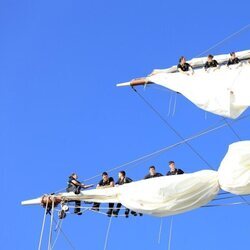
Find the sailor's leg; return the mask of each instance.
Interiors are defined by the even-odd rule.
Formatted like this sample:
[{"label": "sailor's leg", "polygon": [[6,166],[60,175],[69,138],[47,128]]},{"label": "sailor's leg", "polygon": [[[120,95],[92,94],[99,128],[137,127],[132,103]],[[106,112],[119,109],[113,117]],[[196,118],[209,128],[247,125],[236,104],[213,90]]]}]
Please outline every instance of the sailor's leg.
[{"label": "sailor's leg", "polygon": [[131,211],[131,214],[135,216],[137,216],[137,213],[135,211]]},{"label": "sailor's leg", "polygon": [[81,212],[81,201],[75,201],[75,206],[74,213],[77,213],[79,215],[83,214]]},{"label": "sailor's leg", "polygon": [[97,203],[95,201],[92,207],[92,210],[97,211],[99,211],[100,203]]},{"label": "sailor's leg", "polygon": [[110,217],[113,211],[114,203],[109,203],[109,210],[107,211],[107,215]]},{"label": "sailor's leg", "polygon": [[121,203],[118,203],[115,210],[113,210],[113,215],[117,217],[119,213],[120,209],[122,205]]},{"label": "sailor's leg", "polygon": [[125,210],[125,217],[128,218],[130,210],[127,208]]}]

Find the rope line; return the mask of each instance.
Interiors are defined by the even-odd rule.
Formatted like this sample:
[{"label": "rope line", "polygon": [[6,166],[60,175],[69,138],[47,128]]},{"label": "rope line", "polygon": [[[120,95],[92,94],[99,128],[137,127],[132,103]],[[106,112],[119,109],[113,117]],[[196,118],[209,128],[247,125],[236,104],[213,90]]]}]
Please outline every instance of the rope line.
[{"label": "rope line", "polygon": [[[180,141],[176,143],[170,145],[166,147],[148,154],[131,161],[128,162],[108,170],[106,171],[109,173],[121,168],[141,161],[146,159],[147,160],[155,156],[155,155],[160,154],[168,150],[185,143],[192,140],[209,133],[224,127],[228,125],[227,124],[223,124],[216,127],[212,126],[207,129],[203,130],[196,134]],[[84,182],[89,181],[98,177],[102,174],[100,173],[84,180]],[[221,120],[218,122],[217,123],[221,122]],[[239,121],[239,120],[240,119],[236,120]],[[244,118],[246,118],[245,116]],[[241,119],[243,119],[242,117]],[[250,118],[250,115],[249,116]]]},{"label": "rope line", "polygon": [[46,204],[46,205],[43,218],[42,226],[40,236],[38,250],[41,250],[42,241],[44,230],[46,218],[48,206],[48,198]]},{"label": "rope line", "polygon": [[55,200],[53,196],[52,198],[52,202],[51,215],[50,225],[49,234],[48,246],[48,250],[51,250],[52,249],[51,245],[52,239],[52,229],[53,225],[54,213],[54,204]]},{"label": "rope line", "polygon": [[211,207],[226,206],[240,205],[244,204],[249,205],[249,202],[247,201],[243,202],[236,202],[232,203],[218,204],[214,204],[206,205],[202,206],[202,208]]},{"label": "rope line", "polygon": [[59,220],[56,230],[57,230],[57,233],[55,239],[51,248],[51,250],[53,250],[55,246],[61,232],[60,227],[61,229],[63,220]]},{"label": "rope line", "polygon": [[[166,124],[168,128],[174,132],[180,139],[184,141],[185,140],[183,136],[172,126],[170,124],[160,113],[160,112],[156,110],[150,102],[144,97],[132,86],[132,88],[137,94],[145,103],[162,121]],[[187,142],[185,142],[188,147],[206,164],[210,169],[214,170],[214,169],[211,165],[199,152],[195,150],[193,146]]]},{"label": "rope line", "polygon": [[174,102],[172,116],[176,115],[175,114],[177,101],[177,93],[175,93],[174,96]]},{"label": "rope line", "polygon": [[[224,127],[228,126],[229,125],[225,123],[217,126],[214,125],[207,128],[185,139],[173,144],[145,155],[123,164],[117,166],[113,168],[108,169],[106,172],[110,173],[116,170],[126,167],[130,165],[135,164],[134,166],[136,166],[143,161],[146,161],[169,150],[185,143],[189,141],[193,140],[211,132],[215,131]],[[236,123],[250,117],[250,114],[243,116],[232,122],[232,123]],[[98,174],[84,180],[83,182],[86,182],[94,179],[101,176],[101,173]],[[65,188],[64,188],[54,192],[57,193],[65,190]],[[220,123],[224,119],[220,119],[216,124]]]},{"label": "rope line", "polygon": [[112,220],[112,216],[111,215],[109,222],[107,230],[106,235],[104,246],[104,250],[108,249],[107,248],[108,239],[111,225]]},{"label": "rope line", "polygon": [[171,246],[172,236],[173,220],[173,216],[171,216],[170,226],[169,233],[168,246],[168,250],[171,250]]},{"label": "rope line", "polygon": [[[68,243],[71,248],[71,249],[75,250],[76,249],[73,244],[70,240],[68,236],[66,234],[61,227],[59,229],[61,233],[65,239]],[[57,221],[53,218],[54,223],[57,224]]]},{"label": "rope line", "polygon": [[227,124],[232,133],[234,134],[239,141],[242,141],[241,137],[239,135],[231,125],[225,117],[223,118],[224,120]]},{"label": "rope line", "polygon": [[235,36],[238,35],[244,31],[250,28],[250,24],[247,24],[247,25],[243,27],[237,31],[228,36],[217,43],[204,51],[196,56],[194,57],[199,57],[205,54],[213,49],[215,49],[217,47],[221,45],[227,41],[231,39]]},{"label": "rope line", "polygon": [[158,240],[158,244],[160,244],[161,240],[162,229],[163,223],[163,218],[161,218],[159,231]]},{"label": "rope line", "polygon": [[168,110],[168,115],[167,116],[169,117],[171,112],[172,98],[173,93],[171,91],[170,93],[169,103]]}]

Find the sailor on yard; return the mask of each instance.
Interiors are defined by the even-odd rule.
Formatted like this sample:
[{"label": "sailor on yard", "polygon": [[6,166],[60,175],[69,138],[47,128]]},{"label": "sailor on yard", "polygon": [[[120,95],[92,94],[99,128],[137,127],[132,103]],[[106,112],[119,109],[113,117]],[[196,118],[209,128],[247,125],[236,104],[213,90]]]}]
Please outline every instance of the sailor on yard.
[{"label": "sailor on yard", "polygon": [[157,177],[164,176],[160,173],[156,172],[155,166],[150,166],[149,169],[149,174],[148,174],[143,178],[146,179]]},{"label": "sailor on yard", "polygon": [[231,52],[230,54],[230,58],[227,63],[227,67],[228,66],[236,64],[239,64],[240,62],[239,58],[237,57],[236,56],[235,52]]},{"label": "sailor on yard", "polygon": [[[124,171],[120,171],[118,175],[118,181],[116,183],[117,186],[125,184],[130,183],[132,182],[132,178],[131,180],[130,178],[126,176],[126,172]],[[118,203],[116,207],[116,210],[113,211],[113,215],[116,217],[118,216],[120,209],[122,205],[121,203]],[[125,217],[128,218],[130,210],[127,207],[125,210]],[[131,211],[131,215],[132,213],[135,217],[137,214],[137,213],[133,211]],[[142,215],[141,213],[140,215]]]},{"label": "sailor on yard", "polygon": [[207,71],[208,71],[209,68],[215,68],[215,69],[219,68],[219,63],[214,59],[213,58],[214,56],[210,54],[209,56],[208,54],[207,61],[204,66],[206,72]]},{"label": "sailor on yard", "polygon": [[[67,192],[74,192],[76,194],[80,194],[80,190],[83,188],[84,189],[86,189],[93,186],[94,185],[86,185],[78,181],[78,175],[75,173],[73,173],[69,176],[68,185],[66,189]],[[75,202],[75,206],[74,213],[81,215],[81,202],[80,200],[76,200]]]},{"label": "sailor on yard", "polygon": [[179,60],[179,64],[177,66],[178,71],[185,74],[190,75],[190,71],[192,75],[193,73],[194,75],[194,71],[190,64],[186,62],[186,58],[183,56],[181,56]]},{"label": "sailor on yard", "polygon": [[169,170],[166,175],[168,176],[172,175],[175,175],[184,174],[184,171],[180,169],[175,168],[175,162],[173,161],[169,161],[170,172]]},{"label": "sailor on yard", "polygon": [[[103,172],[102,175],[102,179],[98,184],[96,188],[99,189],[103,188],[107,188],[114,187],[114,181],[113,177],[109,177],[107,172]],[[114,203],[109,203],[109,211],[108,209],[107,214],[109,217],[111,216],[113,211]],[[92,210],[97,211],[99,211],[100,203],[96,203],[96,201],[93,205]]]}]

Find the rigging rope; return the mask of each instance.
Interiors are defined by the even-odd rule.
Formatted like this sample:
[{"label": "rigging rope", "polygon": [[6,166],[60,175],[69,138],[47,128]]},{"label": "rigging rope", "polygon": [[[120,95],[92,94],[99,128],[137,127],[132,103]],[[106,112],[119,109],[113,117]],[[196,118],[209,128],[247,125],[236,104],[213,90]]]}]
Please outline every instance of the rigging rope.
[{"label": "rigging rope", "polygon": [[[204,135],[217,130],[224,127],[229,126],[225,123],[216,127],[212,126],[211,126],[207,129],[203,130],[196,134],[178,142],[170,145],[159,150],[153,152],[149,154],[143,156],[136,159],[123,164],[113,168],[108,169],[107,172],[111,172],[127,166],[130,165],[140,162],[143,160],[147,160],[153,157],[155,157],[155,155],[160,154],[168,150],[180,145]],[[241,117],[234,121],[232,122],[234,123],[238,122],[242,120],[250,117],[250,114]],[[84,182],[89,181],[98,177],[100,177],[101,173],[98,174],[84,180]],[[223,119],[218,122],[217,123],[221,122]]]},{"label": "rigging rope", "polygon": [[174,96],[174,102],[173,109],[172,116],[174,116],[176,109],[177,97],[177,93],[175,93]]},{"label": "rigging rope", "polygon": [[52,201],[51,214],[50,226],[49,233],[48,248],[48,250],[51,250],[52,248],[51,249],[52,235],[53,219],[54,217],[54,205],[55,199],[56,198],[52,197]]},{"label": "rigging rope", "polygon": [[[147,160],[153,157],[155,157],[155,155],[160,154],[170,149],[180,145],[197,138],[201,136],[206,134],[224,127],[228,125],[227,124],[223,124],[216,127],[212,127],[209,129],[203,130],[200,132],[194,135],[180,141],[176,143],[170,145],[161,149],[148,154],[131,161],[128,162],[113,168],[107,170],[107,172],[111,172],[116,170],[127,166],[136,163],[140,162],[143,160]],[[100,177],[101,173],[98,174],[84,180],[84,182],[89,181],[98,177]],[[221,121],[222,120],[218,121],[221,122]],[[244,118],[246,118],[245,116]]]},{"label": "rigging rope", "polygon": [[169,118],[171,111],[172,97],[173,93],[171,91],[170,93],[169,105],[168,110],[168,115],[167,115]]},{"label": "rigging rope", "polygon": [[205,54],[215,48],[221,45],[227,41],[231,39],[237,35],[238,35],[244,31],[250,28],[250,24],[247,24],[247,25],[243,27],[237,31],[228,36],[217,43],[204,51],[196,56],[194,57],[199,57]]},{"label": "rigging rope", "polygon": [[[76,249],[73,244],[70,240],[68,236],[66,234],[62,229],[63,228],[59,228],[60,231],[65,239],[68,243],[70,245],[71,249],[75,250]],[[57,223],[55,219],[54,218],[53,220],[56,225]]]},{"label": "rigging rope", "polygon": [[236,202],[232,203],[218,204],[214,204],[206,205],[202,206],[202,208],[211,207],[226,206],[240,205],[244,204],[249,205],[249,202],[245,201],[247,202]]},{"label": "rigging rope", "polygon": [[112,216],[111,215],[109,222],[106,234],[105,242],[104,246],[104,250],[108,249],[107,248],[108,239],[111,225],[112,220]]},{"label": "rigging rope", "polygon": [[171,250],[171,245],[172,235],[173,221],[173,216],[171,216],[170,228],[169,233],[168,246],[168,250]]},{"label": "rigging rope", "polygon": [[[132,88],[137,94],[145,103],[152,111],[153,109],[153,111],[167,126],[169,128],[182,140],[184,141],[185,140],[179,132],[172,126],[170,124],[160,113],[160,112],[156,110],[150,102],[145,98],[132,86]],[[210,169],[214,170],[214,169],[211,165],[199,152],[195,150],[193,146],[187,142],[185,142],[188,147],[206,164]]]},{"label": "rigging rope", "polygon": [[163,219],[164,218],[161,218],[159,231],[158,240],[158,244],[160,244],[162,231]]},{"label": "rigging rope", "polygon": [[57,233],[55,239],[51,248],[51,250],[53,250],[58,239],[61,231],[60,228],[61,230],[63,220],[61,220],[63,219],[59,220],[56,230],[57,230]]},{"label": "rigging rope", "polygon": [[44,229],[46,218],[48,206],[48,198],[47,200],[44,213],[42,225],[40,236],[38,250],[41,250],[42,239],[43,237]]},{"label": "rigging rope", "polygon": [[227,120],[226,118],[223,118],[224,120],[227,124],[229,128],[239,141],[242,141],[241,137],[239,135]]}]

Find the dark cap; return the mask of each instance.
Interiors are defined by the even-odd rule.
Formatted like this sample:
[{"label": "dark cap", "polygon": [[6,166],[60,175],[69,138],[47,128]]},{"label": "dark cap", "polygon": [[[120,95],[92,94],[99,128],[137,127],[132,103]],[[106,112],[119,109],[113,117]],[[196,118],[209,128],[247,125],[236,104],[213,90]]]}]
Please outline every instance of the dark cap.
[{"label": "dark cap", "polygon": [[169,160],[169,165],[175,163],[175,162],[171,160],[170,162]]},{"label": "dark cap", "polygon": [[107,172],[103,172],[102,175],[102,176],[105,175],[107,176],[109,174]]}]

